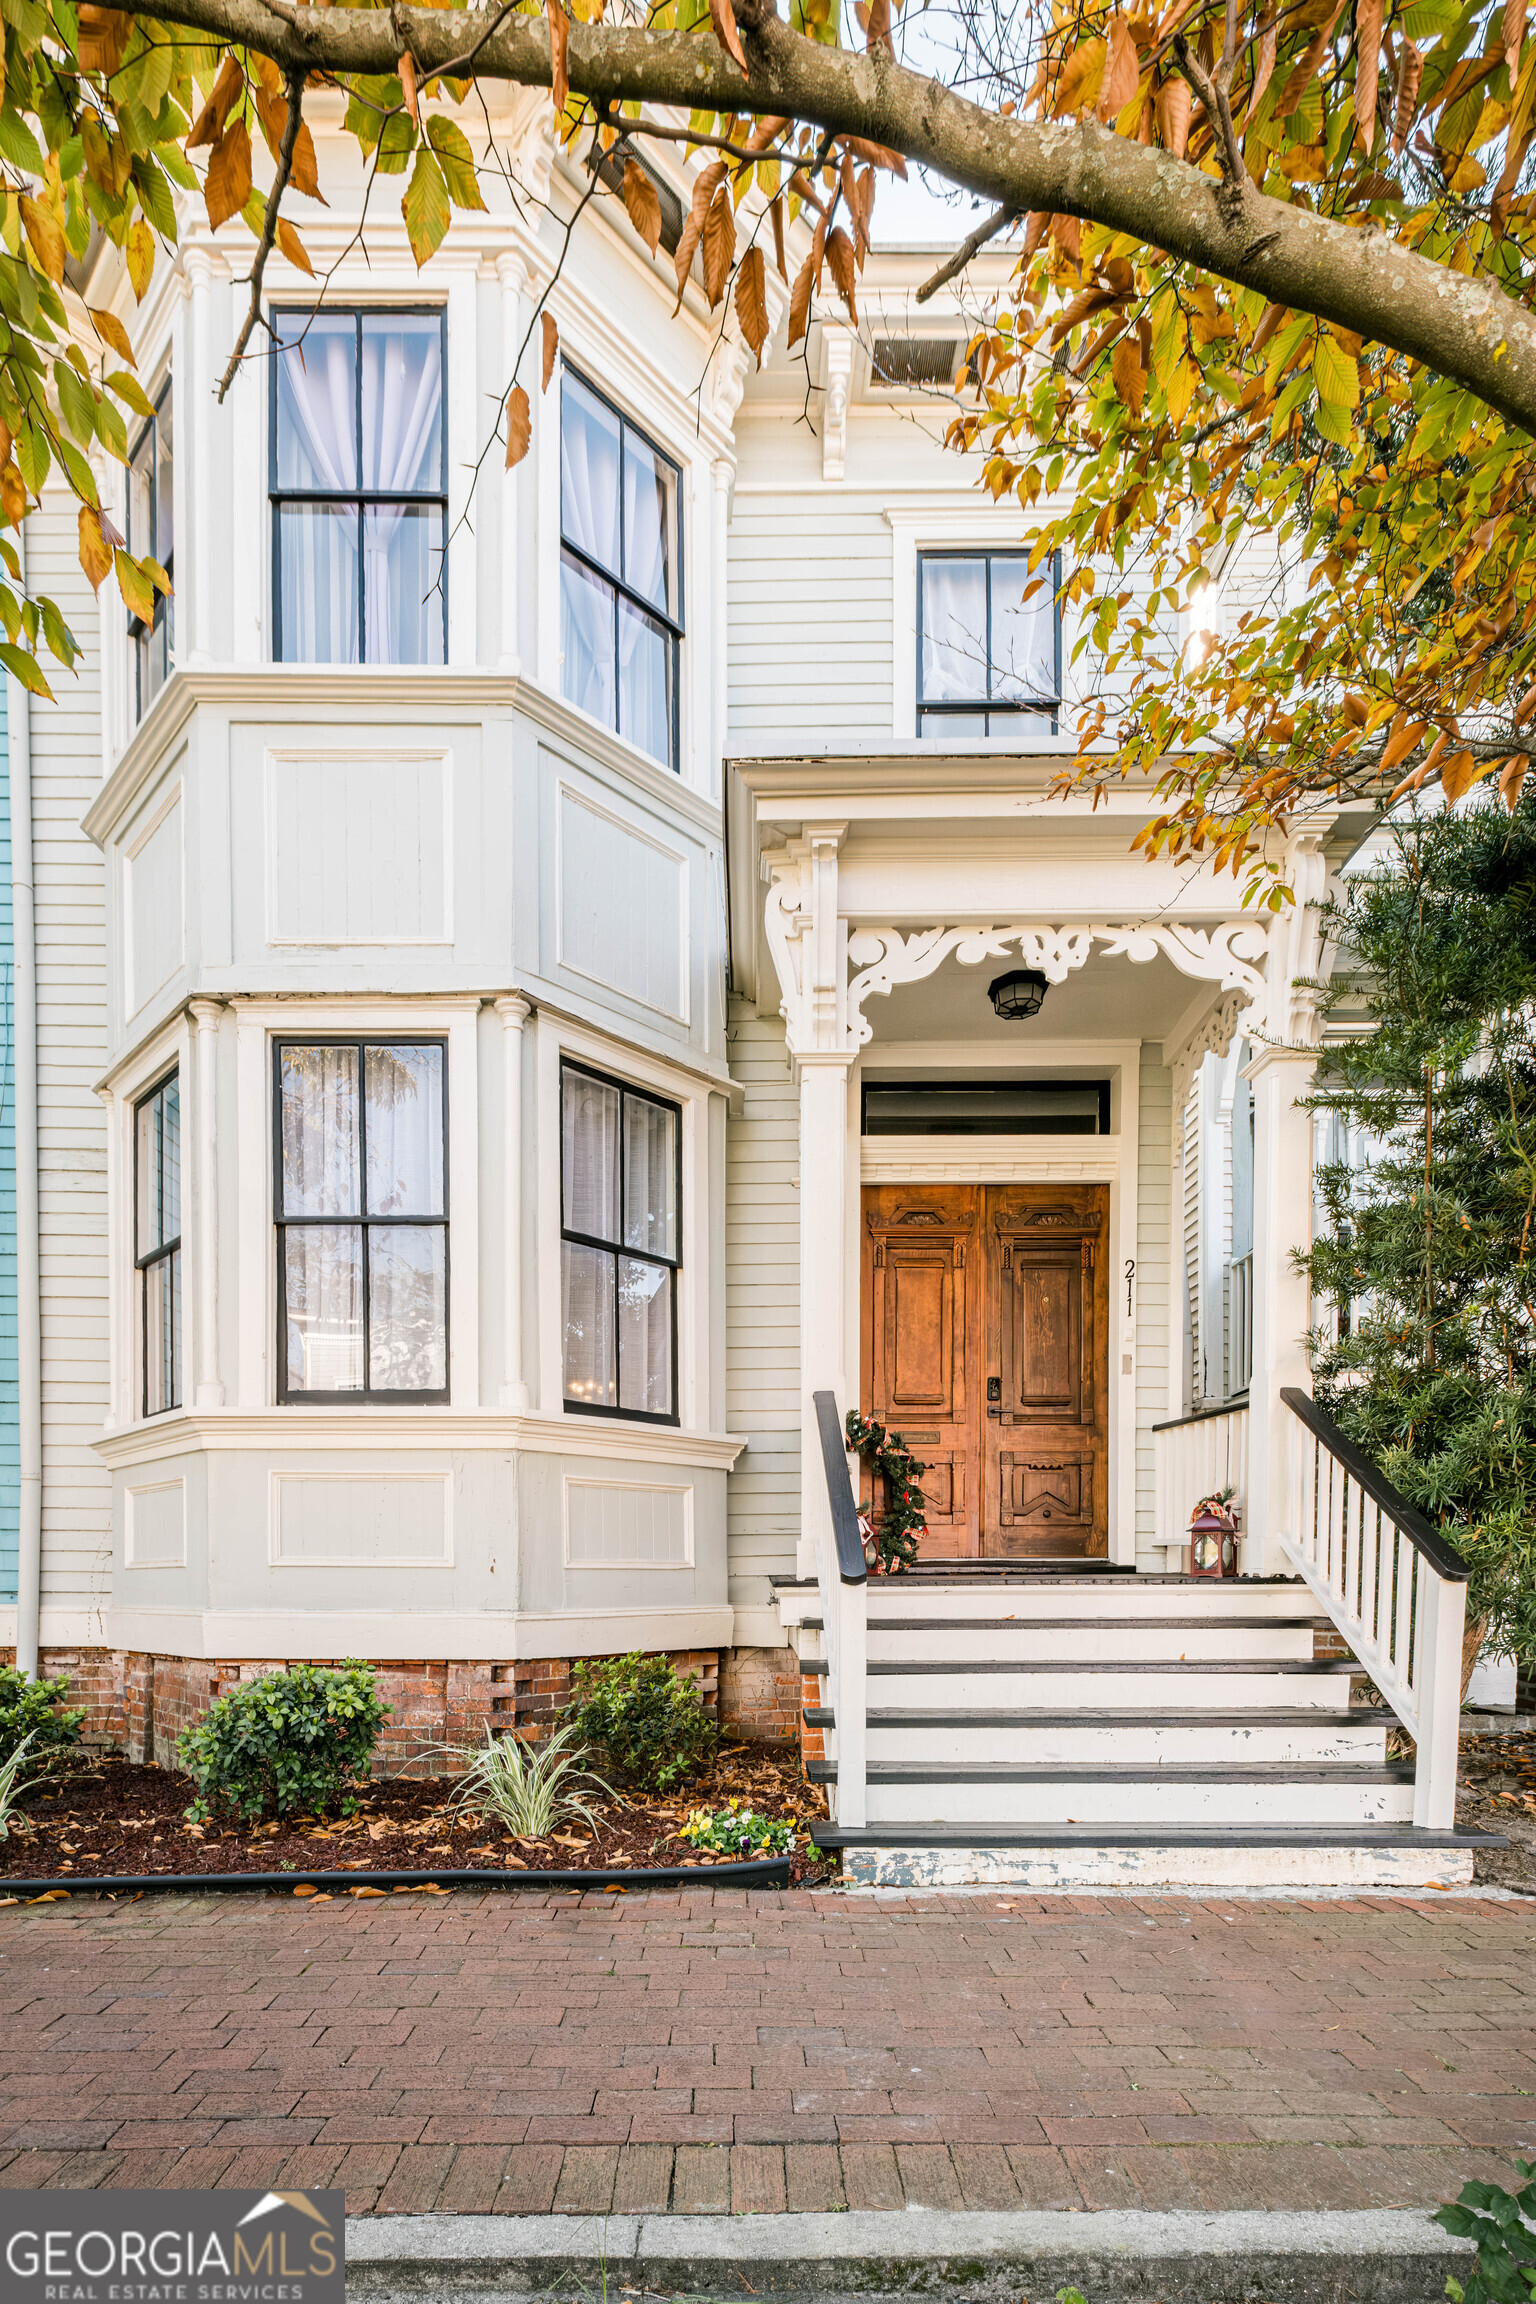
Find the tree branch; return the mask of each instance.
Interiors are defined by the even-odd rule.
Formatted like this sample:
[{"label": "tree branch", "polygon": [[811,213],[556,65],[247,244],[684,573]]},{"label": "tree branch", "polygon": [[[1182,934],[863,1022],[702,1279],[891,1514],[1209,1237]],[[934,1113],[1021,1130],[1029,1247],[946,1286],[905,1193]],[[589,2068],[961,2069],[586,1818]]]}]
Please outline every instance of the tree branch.
[{"label": "tree branch", "polygon": [[306,74],[290,67],[287,74],[288,107],[277,159],[273,184],[267,200],[262,229],[250,275],[250,301],[247,313],[219,387],[217,401],[221,405],[240,366],[247,345],[261,314],[261,297],[265,265],[276,236],[281,198],[287,186],[302,120],[302,95]]},{"label": "tree branch", "polygon": [[1006,207],[999,207],[969,234],[956,250],[916,291],[915,301],[920,304],[926,302],[943,286],[962,271],[983,246],[1017,220],[1019,211]]},{"label": "tree branch", "polygon": [[[610,107],[634,100],[733,114],[782,115],[880,144],[1009,210],[1075,216],[1138,239],[1290,309],[1304,311],[1390,348],[1465,386],[1499,414],[1536,436],[1536,319],[1487,278],[1461,274],[1378,231],[1339,224],[1246,187],[1239,212],[1225,186],[1166,151],[1117,134],[1093,120],[1040,122],[1001,116],[890,60],[823,46],[768,16],[743,28],[750,69],[745,75],[711,37],[572,21],[567,58],[571,89]],[[158,19],[271,55],[286,72],[388,76],[399,58],[390,16],[377,9],[297,6],[292,29],[260,0],[155,0]],[[483,47],[480,75],[546,89],[551,86],[550,36],[543,18],[511,16]],[[401,6],[395,9],[424,79],[439,73],[467,45],[469,11]],[[143,0],[102,0],[113,12],[134,13]]]}]

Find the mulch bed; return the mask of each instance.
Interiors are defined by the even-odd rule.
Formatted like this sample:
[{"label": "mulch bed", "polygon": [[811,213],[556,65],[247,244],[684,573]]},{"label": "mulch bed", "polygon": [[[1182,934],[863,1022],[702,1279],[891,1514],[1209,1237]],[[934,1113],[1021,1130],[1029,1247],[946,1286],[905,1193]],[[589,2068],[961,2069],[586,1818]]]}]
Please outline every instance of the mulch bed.
[{"label": "mulch bed", "polygon": [[[491,1872],[618,1870],[680,1865],[707,1869],[731,1859],[696,1850],[676,1836],[693,1807],[723,1808],[736,1796],[761,1815],[809,1826],[827,1813],[823,1794],[802,1779],[798,1754],[776,1746],[730,1745],[681,1793],[663,1798],[628,1790],[592,1801],[598,1832],[575,1823],[538,1842],[515,1839],[474,1813],[449,1815],[452,1779],[403,1776],[373,1780],[363,1788],[351,1818],[296,1818],[257,1826],[189,1825],[184,1817],[194,1790],[184,1774],[113,1758],[82,1761],[79,1771],[28,1794],[21,1813],[30,1827],[0,1843],[0,1879],[73,1878],[306,1871],[407,1871],[450,1867]],[[793,1882],[824,1878],[831,1861],[803,1848],[792,1859]]]},{"label": "mulch bed", "polygon": [[1476,1882],[1536,1893],[1536,1732],[1504,1736],[1464,1736],[1461,1743],[1456,1822],[1461,1828],[1501,1832],[1508,1837],[1507,1847],[1475,1851]]}]

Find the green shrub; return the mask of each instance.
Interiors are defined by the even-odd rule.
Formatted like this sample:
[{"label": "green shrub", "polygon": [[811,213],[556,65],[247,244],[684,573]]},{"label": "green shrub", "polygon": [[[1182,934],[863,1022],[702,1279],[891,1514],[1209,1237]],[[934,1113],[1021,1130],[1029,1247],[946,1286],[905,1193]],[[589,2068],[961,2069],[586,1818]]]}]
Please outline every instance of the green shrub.
[{"label": "green shrub", "polygon": [[1456,2202],[1437,2209],[1434,2220],[1454,2236],[1471,2239],[1478,2244],[1472,2270],[1465,2284],[1453,2276],[1446,2280],[1446,2293],[1452,2304],[1527,2304],[1536,2291],[1536,2230],[1528,2219],[1536,2218],[1536,2164],[1515,2159],[1512,2166],[1526,2180],[1521,2189],[1512,2193],[1493,2183],[1476,2181],[1465,2184]]},{"label": "green shrub", "polygon": [[713,1811],[701,1807],[691,1813],[678,1837],[696,1847],[740,1859],[791,1854],[800,1845],[802,1834],[795,1823],[767,1818],[746,1807],[740,1799],[733,1799],[725,1810]]},{"label": "green shrub", "polygon": [[85,1710],[66,1708],[64,1701],[69,1686],[65,1679],[33,1679],[12,1667],[0,1668],[0,1765],[7,1761],[25,1739],[30,1738],[31,1770],[60,1764],[80,1739]]},{"label": "green shrub", "polygon": [[265,1674],[226,1693],[179,1741],[179,1755],[199,1794],[189,1814],[199,1818],[221,1811],[247,1822],[303,1811],[322,1813],[335,1806],[345,1815],[355,1807],[354,1788],[367,1771],[382,1722],[391,1709],[378,1701],[372,1668],[350,1659],[338,1670],[301,1663]]},{"label": "green shrub", "polygon": [[574,1696],[565,1713],[582,1743],[602,1747],[614,1769],[642,1788],[664,1792],[687,1780],[715,1750],[716,1730],[692,1681],[678,1676],[667,1657],[632,1653],[620,1658],[578,1663],[573,1671]]}]

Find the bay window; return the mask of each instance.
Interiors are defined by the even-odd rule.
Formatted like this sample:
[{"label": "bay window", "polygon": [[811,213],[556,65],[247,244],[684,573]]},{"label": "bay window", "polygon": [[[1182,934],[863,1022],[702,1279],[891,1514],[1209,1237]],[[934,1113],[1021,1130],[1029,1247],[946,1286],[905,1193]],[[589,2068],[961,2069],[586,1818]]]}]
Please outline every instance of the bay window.
[{"label": "bay window", "polygon": [[446,649],[446,486],[445,313],[434,310],[279,312],[273,317],[278,343],[269,450],[274,532],[274,655],[279,661],[442,665]]},{"label": "bay window", "polygon": [[275,1143],[279,1396],[283,1400],[440,1402],[448,1398],[448,1259],[446,1047],[438,1040],[327,1040],[275,1044]]},{"label": "bay window", "polygon": [[[127,543],[130,554],[157,560],[174,583],[174,469],[171,383],[168,379],[156,402],[154,414],[137,437],[129,459],[127,483]],[[174,644],[174,602],[156,591],[150,622],[130,614],[127,626],[133,653],[135,717],[141,717],[170,674]]]},{"label": "bay window", "polygon": [[1056,714],[1059,698],[1059,643],[1054,560],[1031,574],[1024,554],[987,552],[929,552],[918,558],[918,734],[964,740],[1013,733],[1024,714]]},{"label": "bay window", "polygon": [[677,1106],[568,1062],[561,1070],[562,1287],[564,1399],[567,1410],[676,1423],[676,1280],[680,1262],[680,1114]]},{"label": "bay window", "polygon": [[135,1104],[134,1116],[135,1259],[137,1275],[141,1413],[148,1418],[182,1405],[181,1189],[179,1079],[174,1071]]},{"label": "bay window", "polygon": [[561,635],[563,695],[664,765],[675,768],[678,760],[678,660],[682,629],[678,467],[569,367],[561,383]]}]

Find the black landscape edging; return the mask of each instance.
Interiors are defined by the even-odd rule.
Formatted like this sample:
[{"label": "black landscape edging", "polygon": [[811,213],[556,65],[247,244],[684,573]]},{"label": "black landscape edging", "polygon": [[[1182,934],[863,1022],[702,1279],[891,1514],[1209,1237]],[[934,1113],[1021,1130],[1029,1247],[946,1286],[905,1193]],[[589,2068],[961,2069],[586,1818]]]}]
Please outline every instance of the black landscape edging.
[{"label": "black landscape edging", "polygon": [[742,1887],[786,1888],[791,1884],[789,1856],[724,1864],[600,1870],[507,1870],[446,1868],[410,1871],[331,1872],[298,1868],[290,1872],[244,1872],[118,1876],[71,1875],[28,1880],[0,1877],[0,1895],[36,1897],[50,1892],[139,1893],[151,1891],[288,1890],[305,1885],[330,1890],[363,1887],[386,1889],[427,1886],[511,1888],[673,1886],[704,1880]]}]

